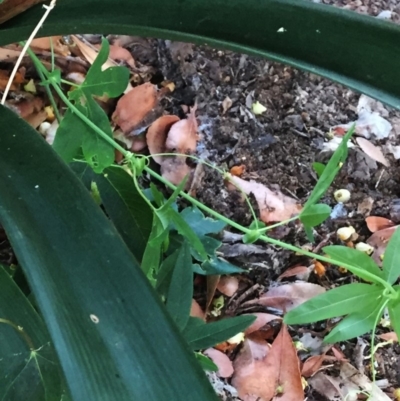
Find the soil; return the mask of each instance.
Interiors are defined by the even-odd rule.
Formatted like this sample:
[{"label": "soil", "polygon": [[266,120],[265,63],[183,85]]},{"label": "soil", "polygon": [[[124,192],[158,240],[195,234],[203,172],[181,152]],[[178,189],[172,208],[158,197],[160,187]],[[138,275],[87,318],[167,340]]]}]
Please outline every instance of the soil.
[{"label": "soil", "polygon": [[[218,166],[228,170],[234,166],[244,165],[246,169],[242,179],[253,179],[304,203],[316,183],[316,175],[310,166],[316,161],[326,162],[332,153],[322,151],[327,132],[336,125],[357,120],[357,106],[360,95],[342,86],[317,76],[267,60],[201,46],[193,46],[156,40],[151,40],[145,58],[141,60],[145,65],[149,60],[164,79],[175,82],[176,88],[165,105],[169,112],[182,115],[181,105],[199,105],[197,114],[202,140],[198,150],[199,155]],[[332,195],[335,189],[345,188],[351,191],[351,201],[345,205],[346,212],[344,217],[329,220],[317,229],[317,243],[323,241],[335,243],[335,230],[345,225],[353,225],[364,242],[370,235],[365,223],[365,217],[372,215],[387,217],[398,223],[400,219],[396,207],[400,193],[400,175],[399,162],[389,153],[390,169],[386,169],[358,150],[350,149],[347,162],[322,201],[333,207],[336,203]],[[223,246],[226,258],[249,271],[242,283],[241,294],[250,293],[246,298],[238,296],[241,302],[253,299],[276,283],[278,276],[288,268],[305,260],[288,252],[263,244],[257,245],[268,249],[264,254],[229,258],[230,244]],[[208,206],[247,227],[252,220],[248,207],[237,195],[228,192],[221,176],[211,169],[207,169],[196,196]],[[386,391],[391,395],[391,390],[400,386],[400,345],[381,347],[377,352],[378,370],[377,379],[386,379],[388,383]],[[377,16],[382,10],[391,10],[394,23],[400,21],[400,7],[396,1],[359,1],[350,2],[342,1],[324,1],[328,3]],[[354,366],[364,365],[365,372],[370,376],[369,360],[362,357],[368,355],[368,346],[361,352],[356,340],[340,343],[340,348]],[[308,242],[299,226],[293,225],[272,235],[299,246]],[[311,277],[310,281],[329,287],[334,283],[348,281],[350,276],[332,269],[324,278]],[[257,100],[266,107],[266,112],[256,117],[249,111],[249,106]],[[400,113],[386,107],[388,120],[398,125]],[[323,396],[309,387],[306,394],[309,400],[324,400]],[[387,140],[373,142],[377,145],[384,145],[387,141],[396,146],[400,140],[394,134]],[[298,332],[292,331],[293,339],[299,339],[307,328]],[[244,310],[236,302],[234,314]],[[365,335],[360,339],[370,343],[370,335]],[[223,109],[226,102],[232,103],[228,110]],[[335,375],[335,366],[330,371]]]},{"label": "soil", "polygon": [[[135,60],[143,65],[152,67],[151,81],[157,84],[165,80],[175,83],[175,91],[164,100],[164,107],[169,113],[184,116],[182,105],[191,106],[197,103],[197,114],[201,139],[198,150],[199,156],[227,170],[234,166],[244,165],[246,169],[242,178],[256,180],[304,203],[315,185],[317,177],[311,166],[314,161],[326,162],[331,154],[321,151],[332,126],[348,123],[357,119],[357,106],[360,95],[342,86],[312,74],[304,72],[267,60],[215,49],[154,39],[139,39],[131,48]],[[390,162],[390,168],[386,169],[358,150],[350,149],[348,160],[322,202],[334,207],[336,203],[332,195],[335,189],[345,188],[351,191],[351,201],[345,205],[346,213],[342,218],[330,219],[317,228],[316,242],[336,243],[335,230],[345,225],[353,225],[363,241],[370,235],[365,223],[365,217],[372,215],[390,218],[396,223],[400,223],[400,215],[396,206],[400,197],[400,163],[390,154],[386,155]],[[276,283],[279,275],[292,265],[306,261],[293,253],[263,244],[256,244],[264,253],[232,257],[232,245],[225,243],[222,250],[228,260],[248,270],[248,274],[242,277],[239,302],[231,302],[226,312],[231,314],[244,312],[243,303],[258,296]],[[210,207],[241,224],[247,226],[253,221],[248,207],[237,194],[228,192],[221,176],[208,167],[197,191],[197,198]],[[381,347],[377,352],[378,369],[377,379],[388,379],[388,395],[392,389],[400,387],[400,345]],[[322,2],[377,16],[382,10],[391,10],[394,23],[400,21],[400,6],[396,0],[362,0],[349,1],[340,0]],[[273,232],[272,236],[299,246],[306,244],[307,240],[300,226],[293,224],[286,228]],[[313,274],[309,281],[331,288],[332,283],[350,281],[350,276],[333,269],[321,278]],[[340,349],[354,366],[359,366],[360,352],[355,339],[340,344]],[[8,264],[14,261],[8,246],[4,245],[4,233],[0,232],[0,259]],[[257,101],[266,107],[265,113],[254,117],[248,106]],[[386,107],[388,120],[400,127],[400,113]],[[323,397],[308,386],[306,393],[308,400],[324,401]],[[373,142],[377,145],[384,145],[388,140],[393,145],[398,145],[400,141],[394,134],[387,140]],[[290,331],[295,341],[310,329],[306,327],[299,331]],[[366,374],[370,375],[369,359],[363,361]],[[369,344],[370,336],[366,335],[362,338]],[[330,371],[337,374],[334,365]],[[229,101],[231,107],[223,109]],[[368,345],[363,354],[368,355]],[[323,330],[317,326],[313,331]]]}]

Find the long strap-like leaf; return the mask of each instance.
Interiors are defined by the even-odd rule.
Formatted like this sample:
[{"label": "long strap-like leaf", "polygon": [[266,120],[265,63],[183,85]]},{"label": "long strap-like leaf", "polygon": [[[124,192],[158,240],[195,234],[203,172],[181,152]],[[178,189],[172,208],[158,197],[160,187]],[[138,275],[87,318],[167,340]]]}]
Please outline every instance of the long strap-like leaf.
[{"label": "long strap-like leaf", "polygon": [[217,400],[204,374],[191,354],[127,247],[76,176],[29,125],[6,108],[0,106],[0,119],[2,126],[0,138],[0,221],[6,230],[19,261],[23,268],[46,323],[59,358],[74,401],[158,401]]},{"label": "long strap-like leaf", "polygon": [[[79,33],[86,32],[105,32],[156,37],[207,44],[246,53],[262,56],[298,67],[329,78],[376,98],[396,108],[400,108],[400,81],[397,76],[400,69],[400,26],[370,17],[359,15],[353,12],[302,0],[73,0],[59,1],[41,30],[40,35]],[[37,6],[0,26],[0,46],[27,38],[44,11]]]}]

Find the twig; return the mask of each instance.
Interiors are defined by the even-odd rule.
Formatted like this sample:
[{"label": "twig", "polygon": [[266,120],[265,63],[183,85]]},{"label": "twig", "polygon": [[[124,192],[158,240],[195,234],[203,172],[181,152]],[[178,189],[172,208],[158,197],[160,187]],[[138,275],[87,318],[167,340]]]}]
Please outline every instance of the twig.
[{"label": "twig", "polygon": [[50,12],[56,5],[56,0],[51,0],[50,5],[42,5],[46,10],[43,16],[38,23],[25,44],[19,56],[11,74],[4,92],[2,97],[1,104],[4,105],[9,91],[16,74],[24,56],[32,41],[48,16]]}]

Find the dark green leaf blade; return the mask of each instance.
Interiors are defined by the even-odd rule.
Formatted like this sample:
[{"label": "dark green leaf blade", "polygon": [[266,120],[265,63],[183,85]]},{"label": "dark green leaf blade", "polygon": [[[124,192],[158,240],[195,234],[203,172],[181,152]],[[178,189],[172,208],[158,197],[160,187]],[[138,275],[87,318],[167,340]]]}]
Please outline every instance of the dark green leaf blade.
[{"label": "dark green leaf blade", "polygon": [[[382,271],[372,258],[366,254],[360,251],[344,246],[335,245],[331,246],[327,246],[323,248],[323,251],[333,259],[340,263],[346,263],[352,265],[368,272],[378,277],[382,277]],[[371,277],[369,277],[361,273],[353,271],[349,268],[348,269],[354,274],[368,281],[371,281]]]},{"label": "dark green leaf blade", "polygon": [[255,320],[255,316],[244,315],[206,324],[199,319],[191,317],[186,328],[184,330],[183,334],[192,350],[199,350],[211,347],[234,336],[238,333],[244,330]]},{"label": "dark green leaf blade", "polygon": [[108,215],[111,219],[118,231],[133,254],[139,261],[141,260],[151,231],[152,225],[153,214],[151,209],[147,203],[140,195],[134,185],[132,177],[123,169],[119,167],[112,167],[108,168],[101,174],[95,174],[91,168],[84,163],[78,162],[70,164],[73,170],[84,182],[89,189],[91,183],[95,182],[99,191],[102,203]]},{"label": "dark green leaf blade", "polygon": [[[0,106],[0,120],[7,129],[0,137],[0,219],[7,232],[13,247],[26,275],[48,328],[70,389],[72,400],[98,401],[104,399],[123,401],[141,400],[158,401],[187,401],[188,397],[194,401],[217,400],[213,390],[163,306],[127,247],[107,218],[100,210],[79,180],[32,128],[10,110]],[[174,369],[171,369],[170,355],[174,356]]]},{"label": "dark green leaf blade", "polygon": [[178,251],[176,262],[172,275],[168,291],[166,305],[168,311],[174,320],[180,330],[183,330],[186,325],[190,315],[193,293],[193,283],[192,260],[189,246],[186,240]]},{"label": "dark green leaf blade", "polygon": [[364,308],[368,304],[372,303],[376,305],[377,301],[383,293],[383,289],[372,285],[360,283],[349,284],[330,290],[311,299],[305,302],[296,308],[288,312],[284,318],[285,323],[290,324],[302,324],[315,322],[331,318],[338,317],[352,313]]},{"label": "dark green leaf blade", "polygon": [[328,218],[331,212],[330,206],[325,204],[315,204],[310,206],[300,213],[299,217],[301,221],[305,226],[310,227],[314,227],[320,224]]},{"label": "dark green leaf blade", "polygon": [[389,241],[389,242],[384,253],[383,264],[382,276],[388,283],[392,284],[396,281],[400,274],[399,252],[400,246],[400,230],[396,229]]},{"label": "dark green leaf blade", "polygon": [[[4,373],[0,375],[0,400],[13,400],[26,399],[32,401],[59,401],[62,393],[62,381],[56,355],[50,343],[50,337],[42,320],[25,296],[1,265],[0,266],[0,365],[0,371]],[[19,326],[23,330],[18,330]]]},{"label": "dark green leaf blade", "polygon": [[363,306],[361,310],[352,313],[345,317],[324,339],[324,343],[335,343],[341,341],[343,341],[360,336],[372,330],[378,317],[378,313],[383,311],[381,309],[385,301],[386,300],[382,297],[378,302],[372,302]]},{"label": "dark green leaf blade", "polygon": [[[112,32],[116,34],[145,36],[204,44],[250,54],[291,65],[328,78],[379,100],[396,108],[400,109],[400,83],[397,76],[400,66],[400,55],[397,50],[400,39],[400,27],[392,23],[334,7],[301,0],[271,0],[263,2],[242,0],[196,0],[189,3],[167,3],[161,0],[148,0],[145,7],[142,0],[94,0],[87,2],[79,0],[59,2],[41,29],[41,36],[48,36],[78,32]],[[36,26],[43,12],[39,5],[0,25],[0,46],[25,40]],[[175,23],[178,12],[180,24]],[[238,22],[238,9],[242,17]],[[127,12],[130,8],[137,12]]]}]

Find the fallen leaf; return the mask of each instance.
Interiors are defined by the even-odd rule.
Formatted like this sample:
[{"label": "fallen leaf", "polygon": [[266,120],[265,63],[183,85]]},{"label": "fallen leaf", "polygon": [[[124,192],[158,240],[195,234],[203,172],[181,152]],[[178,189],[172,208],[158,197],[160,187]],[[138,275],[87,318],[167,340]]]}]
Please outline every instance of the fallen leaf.
[{"label": "fallen leaf", "polygon": [[246,302],[245,305],[257,304],[278,309],[287,312],[302,304],[304,302],[316,296],[325,292],[325,288],[319,285],[305,282],[295,283],[287,284],[271,288],[268,292],[260,296],[260,298]]},{"label": "fallen leaf", "polygon": [[18,0],[20,1],[12,0],[4,0],[1,5],[0,18],[0,24],[1,24],[10,19],[20,14],[34,5],[44,1],[45,0]]},{"label": "fallen leaf", "polygon": [[368,140],[364,138],[360,137],[357,137],[356,140],[363,152],[374,160],[383,164],[384,166],[389,167],[389,163],[388,161],[384,156],[381,149],[377,146],[373,144]]},{"label": "fallen leaf", "polygon": [[135,62],[131,53],[126,49],[120,46],[113,44],[111,45],[110,46],[110,50],[109,57],[113,60],[119,60],[123,61],[132,68],[135,68]]},{"label": "fallen leaf", "polygon": [[219,377],[226,378],[231,377],[234,371],[232,361],[222,352],[214,348],[210,348],[204,351],[204,355],[208,356],[217,366],[218,368],[217,374]]},{"label": "fallen leaf", "polygon": [[331,349],[334,356],[337,360],[337,361],[342,362],[346,362],[348,361],[345,356],[343,352],[334,346]]},{"label": "fallen leaf", "polygon": [[234,176],[238,176],[238,177],[242,176],[245,170],[245,165],[242,165],[238,166],[233,166],[230,170],[230,174]]},{"label": "fallen leaf", "polygon": [[205,313],[200,306],[196,300],[192,299],[192,303],[191,307],[190,316],[200,318],[200,319],[205,320],[206,316]]},{"label": "fallen leaf", "polygon": [[370,216],[365,219],[368,228],[372,233],[394,226],[394,223],[390,220],[386,218],[378,216]]},{"label": "fallen leaf", "polygon": [[266,358],[271,346],[265,341],[257,341],[246,339],[240,352],[233,362],[234,372],[232,379],[232,384],[237,390],[240,397],[243,401],[267,401],[271,400],[275,393],[276,383],[276,373],[273,371],[273,376],[269,376],[269,371],[266,363]]},{"label": "fallen leaf", "polygon": [[54,53],[64,56],[68,56],[71,54],[68,46],[61,43],[62,36],[54,36],[50,37],[45,37],[32,39],[31,46],[34,50],[39,50],[46,51],[50,52],[53,46]]},{"label": "fallen leaf", "polygon": [[296,277],[300,279],[307,279],[310,274],[310,269],[309,267],[300,265],[301,266],[296,266],[289,268],[277,278],[277,281],[281,281],[284,278],[292,277]]},{"label": "fallen leaf", "polygon": [[165,157],[158,155],[161,153],[165,153],[165,144],[168,133],[172,125],[178,121],[179,121],[179,117],[172,115],[166,115],[160,117],[151,124],[147,132],[146,136],[148,148],[150,153],[155,161],[160,165]]},{"label": "fallen leaf", "polygon": [[233,103],[231,99],[228,96],[223,100],[222,105],[222,114],[225,114],[231,107]]},{"label": "fallen leaf", "polygon": [[184,190],[190,188],[191,182],[191,177],[192,169],[187,165],[186,161],[186,157],[178,156],[174,157],[167,157],[162,161],[161,166],[161,175],[170,182],[175,185],[179,185],[186,176],[189,175],[189,179],[188,179]]},{"label": "fallen leaf", "polygon": [[236,292],[238,289],[239,285],[239,281],[237,277],[231,276],[221,276],[217,285],[217,289],[223,294],[228,297],[232,297]]},{"label": "fallen leaf", "polygon": [[[10,88],[11,91],[15,91],[20,89],[20,85],[24,82],[24,75],[19,72],[17,72],[14,78]],[[4,91],[8,83],[9,79],[9,75],[8,71],[0,70],[0,91]]]},{"label": "fallen leaf", "polygon": [[272,321],[277,320],[282,320],[282,318],[278,316],[272,314],[264,313],[258,312],[260,313],[252,313],[251,315],[256,317],[256,319],[244,332],[246,336],[260,330],[261,329],[265,326]]},{"label": "fallen leaf", "polygon": [[195,114],[197,108],[197,104],[191,108],[188,118],[179,121],[172,125],[171,129],[169,131],[165,145],[168,151],[173,151],[177,153],[186,154],[190,154],[195,152],[197,144],[198,136],[197,132],[198,126]]},{"label": "fallen leaf", "polygon": [[385,250],[390,239],[394,232],[399,226],[398,225],[386,228],[375,232],[370,236],[366,242],[370,245],[374,247],[374,251],[372,255],[373,260],[379,265],[383,264],[382,263],[382,255],[384,255]]},{"label": "fallen leaf", "polygon": [[398,342],[398,338],[396,333],[394,332],[387,332],[389,333],[385,333],[378,335],[378,337],[386,341],[389,341]]},{"label": "fallen leaf", "polygon": [[10,100],[6,102],[7,106],[12,110],[18,114],[24,119],[25,119],[32,114],[38,112],[42,110],[44,106],[43,100],[39,97],[28,96],[24,99],[18,100],[19,101],[14,100]]},{"label": "fallen leaf", "polygon": [[321,368],[322,364],[326,358],[326,357],[325,353],[321,355],[317,355],[309,357],[304,363],[302,367],[301,374],[306,378],[308,378],[312,376]]},{"label": "fallen leaf", "polygon": [[145,118],[149,114],[155,109],[158,103],[158,99],[156,87],[150,83],[145,83],[138,86],[126,93],[119,99],[115,110],[112,116],[113,122],[117,124],[126,135],[132,135]]},{"label": "fallen leaf", "polygon": [[256,199],[260,212],[260,218],[264,223],[279,222],[288,219],[300,213],[301,207],[296,200],[283,194],[279,191],[273,191],[269,189],[264,185],[253,180],[247,181],[232,175],[228,175],[229,182],[239,188],[248,195],[252,193]]},{"label": "fallen leaf", "polygon": [[16,59],[18,58],[21,52],[20,50],[10,49],[6,47],[0,47],[0,61],[7,61],[11,60]]},{"label": "fallen leaf", "polygon": [[[73,41],[79,49],[80,50],[82,54],[90,64],[94,64],[93,63],[97,57],[98,53],[98,50],[91,45],[87,44],[79,39],[76,35],[71,35],[71,37]],[[109,58],[108,59],[102,66],[102,71],[103,71],[108,68],[113,67],[118,65],[117,63]]]}]

